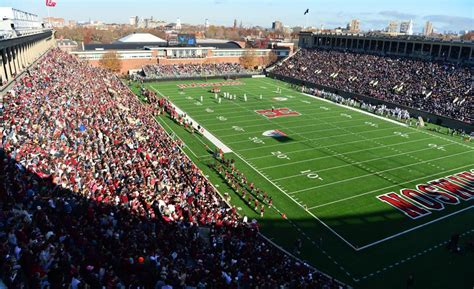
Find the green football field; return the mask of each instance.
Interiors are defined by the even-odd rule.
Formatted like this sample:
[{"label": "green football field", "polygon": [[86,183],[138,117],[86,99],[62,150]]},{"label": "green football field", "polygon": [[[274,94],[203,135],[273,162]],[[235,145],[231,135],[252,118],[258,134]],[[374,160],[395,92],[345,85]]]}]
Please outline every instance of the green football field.
[{"label": "green football field", "polygon": [[[418,185],[474,169],[474,145],[459,138],[413,127],[300,93],[285,83],[267,78],[237,79],[233,85],[222,80],[159,82],[145,84],[159,95],[168,97],[173,103],[212,135],[206,137],[188,132],[163,115],[157,119],[168,131],[185,141],[187,153],[206,174],[221,193],[230,193],[232,204],[239,208],[240,214],[257,219],[263,234],[285,249],[324,272],[356,288],[404,288],[407,275],[415,275],[415,288],[472,288],[474,282],[472,262],[474,254],[466,249],[459,253],[451,253],[446,248],[447,242],[454,233],[461,234],[461,243],[474,239],[474,213],[473,198],[464,200],[459,198],[458,204],[443,204],[442,208],[430,209],[418,206],[421,210],[411,217],[378,197],[392,192],[400,196],[402,189],[415,189]],[[236,167],[246,175],[248,180],[273,197],[273,208],[267,209],[263,218],[237,194],[230,189],[219,175],[207,165],[214,161],[205,148],[205,144],[212,148],[223,143],[229,150],[224,157],[235,160]],[[222,98],[220,103],[210,91],[213,82],[225,85],[218,88],[238,97],[234,100]],[[300,253],[293,251],[297,239],[303,240],[303,248]],[[178,85],[190,86],[182,89]]]}]

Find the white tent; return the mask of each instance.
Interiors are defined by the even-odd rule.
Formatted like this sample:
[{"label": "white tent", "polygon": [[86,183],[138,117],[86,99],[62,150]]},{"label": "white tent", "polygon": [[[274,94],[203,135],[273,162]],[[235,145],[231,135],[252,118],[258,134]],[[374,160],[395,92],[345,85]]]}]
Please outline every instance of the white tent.
[{"label": "white tent", "polygon": [[160,38],[149,33],[133,33],[119,39],[118,42],[125,43],[166,43],[166,41]]}]

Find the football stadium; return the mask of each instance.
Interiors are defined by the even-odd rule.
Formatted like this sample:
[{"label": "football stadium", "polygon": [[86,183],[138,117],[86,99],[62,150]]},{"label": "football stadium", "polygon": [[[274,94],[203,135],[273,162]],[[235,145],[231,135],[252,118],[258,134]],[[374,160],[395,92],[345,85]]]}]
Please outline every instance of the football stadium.
[{"label": "football stadium", "polygon": [[[306,3],[304,9],[286,7],[307,23],[298,30],[274,21],[271,28],[239,24],[236,18],[231,25],[180,23],[132,16],[127,23],[95,21],[81,23],[61,18],[79,7],[64,1],[49,1],[34,6],[0,7],[0,111],[2,122],[0,201],[0,288],[148,288],[159,289],[182,288],[288,289],[295,288],[442,289],[473,288],[474,240],[474,69],[474,37],[472,31],[461,34],[435,31],[433,25],[443,25],[440,19],[413,26],[413,21],[391,21],[382,30],[360,28],[360,20],[352,18],[346,28],[325,29],[309,26],[309,22],[325,18]],[[157,2],[149,7],[164,8],[179,4]],[[217,11],[233,4],[214,3]],[[87,16],[87,0],[80,9]],[[116,6],[132,7],[125,1]]]}]

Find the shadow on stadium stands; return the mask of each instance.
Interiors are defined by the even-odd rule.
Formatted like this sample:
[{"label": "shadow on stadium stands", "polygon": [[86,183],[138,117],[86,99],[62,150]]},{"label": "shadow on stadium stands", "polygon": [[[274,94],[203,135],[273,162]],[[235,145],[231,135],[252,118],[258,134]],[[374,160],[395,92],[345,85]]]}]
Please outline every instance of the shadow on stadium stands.
[{"label": "shadow on stadium stands", "polygon": [[[157,206],[150,207],[158,218],[150,219],[131,212],[125,205],[115,206],[86,198],[54,184],[51,178],[41,178],[33,172],[26,171],[24,167],[13,159],[6,157],[3,148],[0,152],[0,208],[0,245],[7,242],[9,233],[14,228],[23,232],[27,239],[18,238],[18,242],[24,246],[26,241],[37,240],[29,243],[29,250],[21,252],[21,258],[17,261],[11,254],[7,258],[0,249],[0,277],[9,289],[22,283],[33,282],[40,253],[48,245],[55,249],[59,266],[52,268],[57,276],[49,282],[70,282],[71,274],[78,274],[85,283],[99,285],[97,270],[106,264],[127,284],[141,285],[147,288],[153,288],[159,279],[171,284],[176,276],[171,276],[170,271],[185,267],[193,269],[196,275],[187,278],[202,278],[203,270],[216,266],[214,259],[192,254],[196,246],[212,247],[211,236],[213,231],[205,227],[194,227],[183,229],[183,225],[175,222],[168,222],[163,219]],[[359,236],[388,233],[391,227],[400,223],[400,215],[389,210],[361,215],[347,215],[323,220],[332,228],[347,235]],[[326,229],[321,227],[319,232],[314,233],[316,220],[311,218],[294,218],[293,223],[313,236],[322,238],[322,242],[312,246],[305,239],[306,256],[312,256],[306,261],[317,267],[320,260],[324,258],[315,247],[342,247],[342,244],[331,244],[336,238]],[[299,236],[294,234],[294,226],[284,219],[264,219],[259,222],[271,240],[278,234],[286,237],[279,240],[279,245],[298,256],[303,256],[295,253],[295,243]],[[165,278],[153,259],[149,259],[150,251],[165,257],[160,259],[160,266],[169,266],[168,274]],[[62,252],[67,252],[72,256],[70,263]],[[173,252],[178,252],[178,262],[172,259]],[[15,215],[14,222],[7,222],[7,218]],[[256,242],[254,237],[249,237],[250,242]],[[197,241],[193,236],[200,236]]]}]

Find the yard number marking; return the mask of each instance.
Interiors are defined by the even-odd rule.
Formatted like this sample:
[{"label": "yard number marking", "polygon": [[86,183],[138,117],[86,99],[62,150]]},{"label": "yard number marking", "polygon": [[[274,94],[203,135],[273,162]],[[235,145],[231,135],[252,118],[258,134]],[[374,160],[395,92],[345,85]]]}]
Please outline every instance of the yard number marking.
[{"label": "yard number marking", "polygon": [[352,118],[352,116],[345,113],[341,113],[340,115],[347,118]]},{"label": "yard number marking", "polygon": [[213,113],[215,111],[210,108],[206,108],[206,110],[205,111],[209,113]]},{"label": "yard number marking", "polygon": [[217,117],[216,118],[221,121],[225,121],[228,119],[223,116],[219,116]]},{"label": "yard number marking", "polygon": [[241,132],[245,131],[242,127],[236,126],[232,126],[232,130],[233,129],[236,131],[240,131]]},{"label": "yard number marking", "polygon": [[428,144],[429,147],[435,149],[443,151],[445,151],[445,148],[442,146],[435,144],[430,144],[432,143]]},{"label": "yard number marking", "polygon": [[378,128],[378,125],[374,123],[366,121],[365,124],[371,126],[371,127],[375,127]]},{"label": "yard number marking", "polygon": [[250,140],[255,143],[258,144],[265,144],[265,142],[259,138],[257,137],[249,137],[249,141]]},{"label": "yard number marking", "polygon": [[394,133],[394,134],[400,136],[404,138],[409,138],[408,134],[403,133],[398,131],[397,131],[395,132]]},{"label": "yard number marking", "polygon": [[312,170],[304,170],[306,171],[301,171],[300,173],[307,176],[307,177],[311,179],[315,179],[324,180],[315,172],[310,171]]},{"label": "yard number marking", "polygon": [[277,152],[272,152],[270,153],[280,159],[285,159],[290,160],[290,158],[285,154],[280,151],[275,151]]},{"label": "yard number marking", "polygon": [[327,111],[330,109],[324,106],[321,106],[320,109],[322,109],[326,111]]}]

